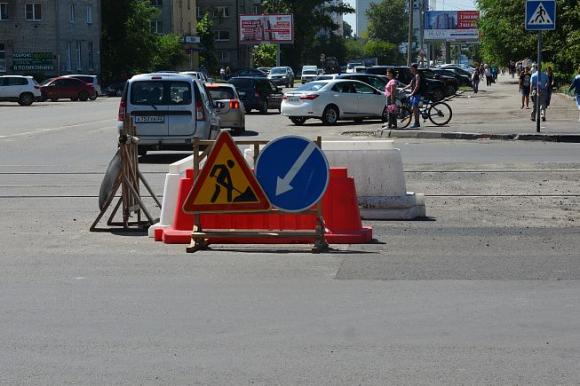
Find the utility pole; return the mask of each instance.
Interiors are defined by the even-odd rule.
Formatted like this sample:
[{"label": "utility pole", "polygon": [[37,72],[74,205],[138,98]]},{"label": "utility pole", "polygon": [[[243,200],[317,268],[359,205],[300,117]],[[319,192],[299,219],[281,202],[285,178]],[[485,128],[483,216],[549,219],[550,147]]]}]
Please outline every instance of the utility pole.
[{"label": "utility pole", "polygon": [[[425,0],[419,0],[419,43],[421,55],[421,61],[425,61],[424,39],[424,4]],[[427,63],[427,67],[429,67],[429,60]]]},{"label": "utility pole", "polygon": [[407,66],[410,66],[412,62],[412,57],[413,25],[413,11],[414,13],[413,4],[413,0],[409,0],[408,4],[409,20],[408,35],[407,56]]}]

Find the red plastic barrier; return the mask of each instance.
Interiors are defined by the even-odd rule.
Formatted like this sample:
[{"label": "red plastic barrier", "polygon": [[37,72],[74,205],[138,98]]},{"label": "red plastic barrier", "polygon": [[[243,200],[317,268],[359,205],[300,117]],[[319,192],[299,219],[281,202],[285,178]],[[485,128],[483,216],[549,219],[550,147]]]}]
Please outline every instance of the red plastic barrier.
[{"label": "red plastic barrier", "polygon": [[[329,184],[322,201],[323,207],[323,216],[326,228],[325,235],[327,242],[331,244],[349,244],[366,243],[372,241],[372,228],[363,226],[361,220],[357,200],[354,179],[347,176],[347,168],[331,168]],[[212,229],[217,230],[231,229],[246,230],[262,229],[275,230],[313,230],[316,225],[316,217],[312,215],[285,213],[253,213],[201,214],[201,224],[203,229],[208,230]],[[182,205],[193,185],[193,169],[187,169],[185,177],[180,180],[177,204],[173,225],[166,229],[156,229],[155,234],[155,240],[171,244],[189,244],[191,240],[191,234],[193,226],[193,216],[182,212]],[[220,244],[275,244],[312,243],[315,237],[285,238],[261,238],[209,238],[209,243]]]}]

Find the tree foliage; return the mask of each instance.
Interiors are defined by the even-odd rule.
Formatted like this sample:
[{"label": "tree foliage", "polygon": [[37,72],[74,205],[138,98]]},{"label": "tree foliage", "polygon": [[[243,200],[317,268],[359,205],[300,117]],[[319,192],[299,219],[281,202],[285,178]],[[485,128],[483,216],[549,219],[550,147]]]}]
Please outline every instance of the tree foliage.
[{"label": "tree foliage", "polygon": [[376,41],[383,41],[392,43],[397,46],[407,40],[408,16],[407,18],[406,0],[383,0],[376,3],[372,3],[367,11],[368,21],[369,19],[368,30],[368,39]]},{"label": "tree foliage", "polygon": [[351,25],[348,22],[344,21],[343,22],[343,37],[347,39],[352,38],[353,36],[353,29]]},{"label": "tree foliage", "polygon": [[[481,12],[479,27],[482,36],[481,47],[482,56],[485,61],[504,65],[511,60],[520,60],[525,58],[536,59],[536,49],[537,33],[525,31],[525,0],[478,0],[478,6]],[[572,73],[574,64],[580,62],[580,2],[576,0],[557,0],[557,11],[556,30],[544,32],[544,39],[543,60],[553,62],[561,72]]]},{"label": "tree foliage", "polygon": [[252,52],[252,57],[254,66],[259,67],[271,67],[275,66],[276,62],[276,54],[277,48],[276,44],[261,44],[254,48]]},{"label": "tree foliage", "polygon": [[209,73],[218,73],[218,60],[215,52],[214,43],[213,20],[209,13],[206,13],[197,23],[197,33],[200,38],[200,44],[201,48],[200,57],[200,66],[206,68]]},{"label": "tree foliage", "polygon": [[157,40],[157,50],[153,59],[154,68],[155,70],[168,69],[174,69],[179,67],[185,63],[187,59],[185,52],[182,45],[180,36],[176,34],[166,34],[158,37]]},{"label": "tree foliage", "polygon": [[392,43],[381,40],[368,40],[364,47],[364,55],[368,57],[377,57],[379,64],[389,64],[396,63],[399,55],[398,50],[398,46]]},{"label": "tree foliage", "polygon": [[[313,46],[317,38],[317,34],[322,30],[333,32],[339,27],[332,20],[330,16],[332,12],[342,14],[353,13],[354,9],[348,5],[341,2],[337,4],[332,3],[325,0],[263,0],[262,5],[265,12],[274,13],[288,13],[293,14],[294,24],[294,45],[283,45],[281,51],[281,58],[282,62],[298,69],[300,64],[305,62],[305,57],[312,53]],[[314,54],[319,55],[320,52]]]}]

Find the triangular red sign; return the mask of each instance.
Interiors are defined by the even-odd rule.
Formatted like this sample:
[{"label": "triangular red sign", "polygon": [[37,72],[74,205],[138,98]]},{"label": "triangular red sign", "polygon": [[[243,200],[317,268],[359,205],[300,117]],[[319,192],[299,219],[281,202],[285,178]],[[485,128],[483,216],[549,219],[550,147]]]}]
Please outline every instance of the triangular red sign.
[{"label": "triangular red sign", "polygon": [[183,205],[183,211],[187,213],[204,212],[225,212],[248,211],[258,211],[270,208],[270,204],[262,188],[248,165],[239,149],[228,132],[222,131],[218,136],[214,145],[202,169]]}]

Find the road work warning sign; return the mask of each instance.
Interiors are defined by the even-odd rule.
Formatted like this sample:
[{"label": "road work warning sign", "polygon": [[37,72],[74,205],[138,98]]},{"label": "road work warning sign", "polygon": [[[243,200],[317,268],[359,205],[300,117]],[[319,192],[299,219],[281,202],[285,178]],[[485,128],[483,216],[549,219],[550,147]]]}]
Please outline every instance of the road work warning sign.
[{"label": "road work warning sign", "polygon": [[185,213],[200,212],[225,212],[266,210],[270,208],[270,203],[235,143],[228,132],[220,133],[199,176],[196,180],[191,191],[183,204],[183,209]]}]

